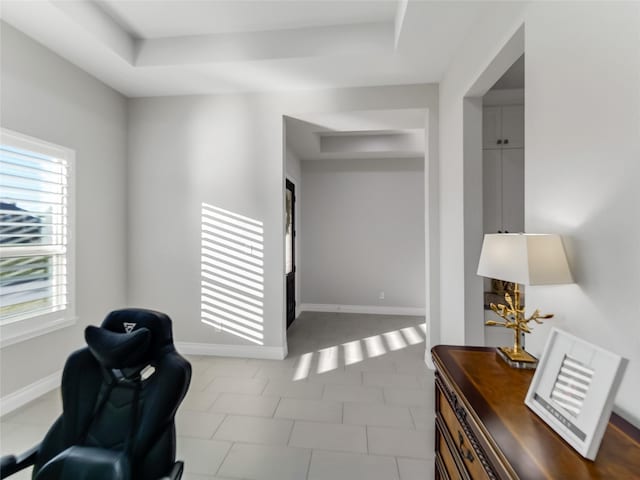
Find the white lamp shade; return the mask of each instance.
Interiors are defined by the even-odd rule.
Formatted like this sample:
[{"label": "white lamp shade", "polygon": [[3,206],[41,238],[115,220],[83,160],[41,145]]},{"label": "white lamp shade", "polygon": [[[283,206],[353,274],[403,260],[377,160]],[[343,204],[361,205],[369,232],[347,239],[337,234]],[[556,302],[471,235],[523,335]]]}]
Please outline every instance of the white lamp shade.
[{"label": "white lamp shade", "polygon": [[560,235],[550,234],[487,234],[484,238],[477,274],[481,276],[527,285],[543,285],[573,283]]}]

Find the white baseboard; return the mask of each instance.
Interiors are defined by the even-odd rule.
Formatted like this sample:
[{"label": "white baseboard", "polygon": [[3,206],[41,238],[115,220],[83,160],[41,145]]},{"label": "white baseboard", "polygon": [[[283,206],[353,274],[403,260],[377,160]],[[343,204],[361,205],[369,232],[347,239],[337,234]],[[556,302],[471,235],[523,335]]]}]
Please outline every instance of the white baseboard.
[{"label": "white baseboard", "polygon": [[375,306],[351,305],[314,304],[302,304],[300,309],[303,311],[341,313],[375,314],[382,315],[395,315],[418,316],[425,316],[425,308],[409,307],[397,307]]},{"label": "white baseboard", "polygon": [[429,350],[428,348],[425,352],[424,361],[427,366],[430,370],[435,371],[435,366]]},{"label": "white baseboard", "polygon": [[62,374],[62,370],[59,370],[39,380],[16,391],[0,398],[0,416],[3,416],[15,410],[60,386]]},{"label": "white baseboard", "polygon": [[176,348],[180,354],[231,357],[253,358],[258,359],[271,359],[280,360],[285,358],[287,354],[287,347],[276,347],[266,346],[211,344],[187,342],[176,342]]}]

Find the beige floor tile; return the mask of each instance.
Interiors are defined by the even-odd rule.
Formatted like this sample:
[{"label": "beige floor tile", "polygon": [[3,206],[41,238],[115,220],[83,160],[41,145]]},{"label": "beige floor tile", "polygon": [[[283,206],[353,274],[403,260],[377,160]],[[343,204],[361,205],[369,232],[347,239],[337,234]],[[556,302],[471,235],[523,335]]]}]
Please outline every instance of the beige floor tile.
[{"label": "beige floor tile", "polygon": [[62,412],[62,403],[58,389],[33,401],[19,409],[6,415],[2,419],[3,422],[28,424],[36,425],[41,424],[48,425],[52,425]]},{"label": "beige floor tile", "polygon": [[328,400],[317,400],[295,399],[284,398],[280,401],[274,417],[323,422],[338,423],[342,423],[342,403]]},{"label": "beige floor tile", "polygon": [[404,457],[424,459],[430,458],[433,454],[433,443],[427,440],[428,432],[422,431],[394,428],[372,427],[367,427],[368,447],[370,454],[383,455],[391,455],[399,457]]},{"label": "beige floor tile", "polygon": [[194,390],[189,391],[183,402],[179,408],[181,409],[197,411],[208,411],[220,394],[219,392],[207,392],[199,391],[194,389]]},{"label": "beige floor tile", "polygon": [[214,438],[216,439],[237,442],[282,445],[287,445],[294,421],[290,420],[243,416],[229,415],[225,419],[216,432]]},{"label": "beige floor tile", "polygon": [[421,387],[425,389],[430,391],[434,391],[435,387],[435,379],[432,372],[427,373],[429,374],[418,376]]},{"label": "beige floor tile", "polygon": [[435,478],[434,461],[432,460],[423,460],[404,458],[398,458],[397,460],[400,473],[400,480],[431,480]]},{"label": "beige floor tile", "polygon": [[192,388],[199,390],[203,390],[207,388],[216,377],[226,377],[250,379],[253,378],[259,369],[258,365],[249,365],[245,359],[222,359],[215,357],[214,363],[204,366],[200,365],[200,372],[196,373],[192,376]]},{"label": "beige floor tile", "polygon": [[264,396],[277,396],[290,398],[309,399],[320,399],[323,393],[324,385],[320,383],[315,383],[277,379],[270,379],[263,393]]},{"label": "beige floor tile", "polygon": [[393,388],[384,388],[384,399],[387,404],[408,407],[427,407],[430,402],[429,398],[433,398],[434,393],[421,389]]},{"label": "beige floor tile", "polygon": [[40,443],[43,439],[51,425],[41,424],[37,425],[33,424],[16,424],[5,432],[4,431],[5,422],[0,428],[1,438],[0,436],[1,444],[2,454],[20,454]]},{"label": "beige floor tile", "polygon": [[389,387],[394,388],[419,388],[420,386],[418,378],[414,375],[395,373],[367,372],[363,372],[363,382],[365,386]]},{"label": "beige floor tile", "polygon": [[293,381],[296,373],[296,369],[288,365],[276,366],[278,365],[267,365],[259,367],[259,368],[254,378],[265,378],[271,381],[272,380]]},{"label": "beige floor tile", "polygon": [[228,393],[222,393],[214,403],[209,411],[219,413],[268,417],[272,417],[280,400],[280,397],[265,397],[253,395],[236,394]]},{"label": "beige floor tile", "polygon": [[387,457],[316,450],[313,450],[309,473],[308,480],[336,480],[340,479],[351,480],[398,480],[398,469],[396,464],[396,460],[392,457]]},{"label": "beige floor tile", "polygon": [[186,437],[211,438],[222,422],[225,418],[225,414],[193,411],[184,409],[179,411],[176,417],[176,430],[178,435]]},{"label": "beige floor tile", "polygon": [[296,421],[293,430],[289,444],[293,446],[316,449],[347,452],[362,453],[367,453],[367,445],[366,432],[364,427],[358,426],[312,422]]},{"label": "beige floor tile", "polygon": [[185,471],[196,474],[211,475],[215,475],[217,471],[228,452],[231,447],[231,443],[215,440],[210,440],[187,437],[179,437],[177,443],[177,458],[185,461]]},{"label": "beige floor tile", "polygon": [[381,388],[375,387],[368,387],[357,385],[326,385],[323,398],[327,400],[346,402],[383,402],[383,393]]},{"label": "beige floor tile", "polygon": [[217,392],[230,393],[251,394],[258,395],[262,393],[267,383],[267,380],[262,378],[257,379],[251,378],[221,377],[215,377],[204,391],[209,392]]},{"label": "beige floor tile", "polygon": [[311,372],[308,378],[308,382],[316,382],[335,385],[362,385],[362,374],[358,371],[347,371],[340,369],[336,369],[324,372]]},{"label": "beige floor tile", "polygon": [[204,475],[196,474],[185,472],[181,479],[182,480],[232,480],[232,479],[215,476]]},{"label": "beige floor tile", "polygon": [[343,424],[363,425],[393,427],[406,428],[413,428],[414,426],[411,415],[407,407],[398,407],[375,403],[344,403],[344,411]]},{"label": "beige floor tile", "polygon": [[392,373],[396,372],[395,365],[393,359],[387,356],[379,356],[381,357],[367,358],[363,358],[363,360],[350,363],[345,365],[345,370],[348,371],[375,372],[384,373]]},{"label": "beige floor tile", "polygon": [[[403,374],[409,374],[416,375],[420,377],[429,378],[433,379],[433,372],[429,369],[424,361],[424,350],[418,355],[407,355],[397,358],[394,363],[397,372]],[[424,348],[423,343],[422,346]]]},{"label": "beige floor tile", "polygon": [[433,408],[413,407],[410,410],[414,423],[416,430],[428,430],[433,432],[435,425],[435,411]]},{"label": "beige floor tile", "polygon": [[234,444],[219,470],[218,475],[251,480],[304,480],[307,474],[311,452],[305,449],[277,446],[258,445],[238,443]]},{"label": "beige floor tile", "polygon": [[[293,353],[290,347],[289,352],[289,355],[284,359],[277,360],[273,359],[247,359],[247,363],[250,365],[256,365],[260,368],[264,367],[295,368],[299,360],[299,355]],[[289,342],[291,348],[291,342]]]}]

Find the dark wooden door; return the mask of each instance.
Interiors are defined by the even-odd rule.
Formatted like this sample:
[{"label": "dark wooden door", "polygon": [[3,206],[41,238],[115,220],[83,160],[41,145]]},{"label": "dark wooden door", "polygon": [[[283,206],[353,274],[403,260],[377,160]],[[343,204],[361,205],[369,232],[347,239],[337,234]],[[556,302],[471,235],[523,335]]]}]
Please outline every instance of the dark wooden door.
[{"label": "dark wooden door", "polygon": [[296,273],[295,258],[295,239],[296,235],[295,224],[295,185],[290,181],[286,179],[285,228],[285,261],[286,283],[286,317],[287,329],[292,324],[295,319],[296,302],[295,299],[295,277]]}]

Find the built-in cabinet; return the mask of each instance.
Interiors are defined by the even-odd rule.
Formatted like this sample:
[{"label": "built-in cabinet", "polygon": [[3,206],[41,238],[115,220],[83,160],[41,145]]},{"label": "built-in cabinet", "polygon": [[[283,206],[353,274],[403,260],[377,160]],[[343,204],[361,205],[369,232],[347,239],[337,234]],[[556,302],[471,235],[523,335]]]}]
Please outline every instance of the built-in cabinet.
[{"label": "built-in cabinet", "polygon": [[520,232],[524,231],[524,105],[506,105],[504,106],[486,106],[483,110],[483,217],[484,233]]},{"label": "built-in cabinet", "polygon": [[524,148],[524,105],[505,105],[503,106],[485,106],[483,110],[483,148]]}]

